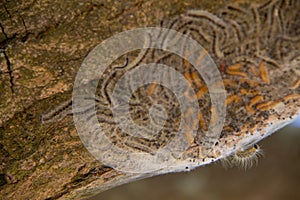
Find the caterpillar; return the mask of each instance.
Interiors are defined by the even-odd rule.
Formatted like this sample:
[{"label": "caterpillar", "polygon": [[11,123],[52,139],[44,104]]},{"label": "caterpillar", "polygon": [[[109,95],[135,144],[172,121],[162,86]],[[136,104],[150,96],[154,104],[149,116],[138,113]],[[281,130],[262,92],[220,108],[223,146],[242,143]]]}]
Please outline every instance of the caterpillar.
[{"label": "caterpillar", "polygon": [[263,157],[263,152],[259,145],[255,144],[254,145],[244,150],[239,150],[234,153],[231,155],[225,158],[221,159],[221,163],[224,168],[231,168],[235,167],[246,170],[251,168],[252,167],[257,165],[258,164],[258,160],[262,155]]},{"label": "caterpillar", "polygon": [[[87,124],[86,129],[93,128],[86,137],[80,137],[92,140],[84,142],[99,142],[90,146],[97,147],[102,151],[94,151],[94,155],[101,156],[101,161],[107,159],[114,163],[104,163],[120,171],[125,166],[129,169],[139,168],[138,173],[149,173],[144,168],[148,167],[161,173],[190,169],[216,161],[228,155],[222,162],[229,167],[236,166],[247,169],[256,164],[262,152],[258,144],[246,149],[249,145],[256,143],[273,133],[280,128],[292,122],[298,113],[300,105],[299,68],[300,64],[299,37],[300,30],[299,15],[300,1],[273,0],[261,5],[241,6],[234,5],[229,6],[215,13],[201,10],[190,10],[183,14],[160,24],[159,34],[148,34],[142,42],[143,47],[137,57],[128,52],[126,62],[120,67],[110,65],[104,72],[100,79],[94,96],[89,98],[91,103],[94,97],[95,105],[88,105],[72,112],[76,115],[88,115],[86,119]],[[210,97],[214,92],[209,91],[209,85],[202,75],[211,73],[214,66],[220,71],[221,79],[219,83],[225,85],[227,100],[222,103],[226,104],[226,113],[219,113],[213,105]],[[203,47],[197,58],[202,67],[199,72],[187,59],[166,50],[168,46],[178,46],[178,51],[189,56],[195,52],[188,48],[188,37],[192,38]],[[127,126],[127,132],[120,127],[112,110],[114,92],[117,85],[118,91],[124,99],[128,99],[128,108],[121,110],[118,117],[121,122],[131,119],[132,123]],[[53,122],[70,114],[71,106],[70,100],[42,117],[43,123]],[[169,88],[165,87],[155,80],[137,88],[133,87],[136,82],[156,74],[164,80],[177,86],[178,95]],[[83,66],[95,67],[103,65],[92,55],[102,55],[106,52],[95,52],[88,55]],[[209,129],[220,125],[218,120],[226,115],[223,128],[220,136]],[[193,102],[193,91],[196,96],[197,110],[186,106],[185,112],[181,112],[182,105]],[[180,90],[181,84],[179,77],[184,77],[192,91]],[[149,70],[137,75],[133,75],[128,79],[121,79],[127,75],[140,69]],[[190,124],[185,131],[181,132],[181,116]],[[166,152],[164,148],[170,146],[182,150],[175,153]],[[174,73],[170,77],[166,72],[164,65],[173,69]],[[157,40],[161,40],[160,49],[156,49],[151,46]],[[156,63],[157,67],[145,67],[150,63]],[[152,116],[148,112],[152,110],[158,114]],[[159,130],[154,133],[149,127],[153,123],[153,130]],[[116,146],[118,150],[107,153]],[[181,139],[176,138],[178,134],[184,135]],[[130,44],[124,38],[125,46]],[[139,156],[134,159],[127,155]],[[180,102],[178,97],[186,98]],[[123,95],[128,91],[131,95]],[[207,136],[208,131],[213,137]],[[95,113],[91,112],[95,106]],[[122,156],[119,150],[124,151]],[[110,50],[110,55],[115,51]],[[139,159],[144,162],[139,164]],[[134,130],[138,126],[138,131]]]}]

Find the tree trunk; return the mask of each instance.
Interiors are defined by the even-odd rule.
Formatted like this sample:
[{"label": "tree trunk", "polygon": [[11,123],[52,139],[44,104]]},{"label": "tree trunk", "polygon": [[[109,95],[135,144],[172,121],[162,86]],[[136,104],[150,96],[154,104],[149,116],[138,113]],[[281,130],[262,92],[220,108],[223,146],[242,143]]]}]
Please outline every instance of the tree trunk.
[{"label": "tree trunk", "polygon": [[[57,123],[44,125],[40,121],[40,115],[66,99],[70,98],[74,77],[83,60],[90,50],[102,41],[116,33],[133,28],[158,24],[159,20],[165,17],[183,12],[189,6],[194,5],[185,1],[145,1],[75,1],[38,1],[34,0],[26,1],[9,1],[5,0],[0,3],[0,24],[1,28],[0,41],[1,52],[0,63],[0,92],[1,96],[0,125],[0,199],[62,199],[88,197],[108,188],[131,180],[123,174],[119,173],[95,160],[85,148],[77,134],[71,117]],[[208,1],[204,4],[208,7],[214,5]]]},{"label": "tree trunk", "polygon": [[151,176],[146,174],[142,176],[124,174],[100,163],[85,149],[77,133],[71,117],[66,118],[59,122],[47,124],[41,124],[40,115],[53,107],[70,98],[74,79],[77,71],[84,59],[91,50],[102,41],[116,33],[133,28],[156,25],[161,19],[182,13],[189,8],[198,8],[212,10],[223,5],[224,1],[167,1],[159,1],[155,0],[147,1],[138,0],[134,1],[105,1],[99,0],[91,1],[79,0],[75,3],[71,1],[51,1],[45,0],[13,1],[3,0],[0,5],[0,26],[1,30],[0,39],[1,54],[0,61],[0,108],[0,199],[80,199],[92,196],[102,191],[133,180]]}]

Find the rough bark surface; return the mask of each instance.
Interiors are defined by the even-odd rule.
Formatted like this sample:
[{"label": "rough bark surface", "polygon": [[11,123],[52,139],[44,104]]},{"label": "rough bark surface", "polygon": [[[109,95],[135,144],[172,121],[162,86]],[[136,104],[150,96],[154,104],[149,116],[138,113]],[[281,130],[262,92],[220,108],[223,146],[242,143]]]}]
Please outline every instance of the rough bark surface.
[{"label": "rough bark surface", "polygon": [[0,177],[0,199],[78,199],[91,196],[105,189],[123,183],[127,176],[97,162],[83,146],[77,134],[71,118],[67,118],[60,122],[53,124],[41,124],[38,116],[67,99],[71,96],[73,81],[77,71],[86,55],[100,42],[116,33],[133,28],[156,25],[161,19],[182,13],[187,9],[194,8],[213,10],[223,5],[224,1],[191,1],[185,0],[163,1],[155,0],[145,1],[141,0],[127,1],[93,0],[89,1],[81,0],[75,1],[45,0],[13,1],[3,0],[0,5],[0,45],[1,49],[0,56]]}]

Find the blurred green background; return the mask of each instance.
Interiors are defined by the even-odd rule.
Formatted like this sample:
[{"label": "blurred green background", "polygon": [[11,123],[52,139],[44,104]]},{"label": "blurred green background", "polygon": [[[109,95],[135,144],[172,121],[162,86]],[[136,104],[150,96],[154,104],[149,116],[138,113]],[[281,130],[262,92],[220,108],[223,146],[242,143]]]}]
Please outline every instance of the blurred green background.
[{"label": "blurred green background", "polygon": [[250,200],[280,200],[284,199],[291,200],[300,200],[300,128],[293,127],[289,126],[272,135],[259,143],[264,153],[264,157],[261,157],[257,166],[246,171],[237,168],[229,169],[224,169],[219,162],[199,168],[187,173],[179,173],[163,175],[134,182],[104,192],[90,199],[91,200],[203,200],[233,200],[237,199]]}]

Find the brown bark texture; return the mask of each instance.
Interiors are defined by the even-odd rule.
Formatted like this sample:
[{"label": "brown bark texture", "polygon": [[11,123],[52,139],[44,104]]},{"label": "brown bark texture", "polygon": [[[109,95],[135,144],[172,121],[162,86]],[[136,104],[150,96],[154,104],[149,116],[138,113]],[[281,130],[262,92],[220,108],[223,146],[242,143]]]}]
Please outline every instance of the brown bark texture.
[{"label": "brown bark texture", "polygon": [[90,197],[104,190],[141,177],[128,177],[98,162],[84,147],[77,133],[71,117],[66,118],[59,122],[47,124],[41,124],[40,115],[67,99],[71,97],[73,83],[76,73],[84,59],[92,49],[102,41],[116,33],[134,28],[157,25],[161,19],[168,18],[184,12],[188,9],[205,9],[211,11],[220,7],[224,6],[225,1],[193,0],[162,0],[152,0],[148,1],[140,0],[119,1],[109,0],[78,0],[74,1],[48,0],[1,0],[0,5],[0,103],[0,199],[78,199]]}]

